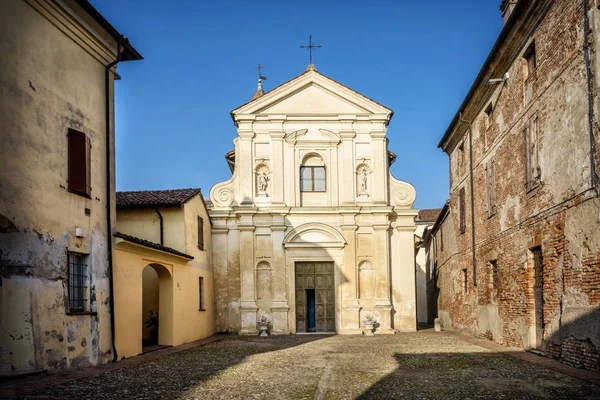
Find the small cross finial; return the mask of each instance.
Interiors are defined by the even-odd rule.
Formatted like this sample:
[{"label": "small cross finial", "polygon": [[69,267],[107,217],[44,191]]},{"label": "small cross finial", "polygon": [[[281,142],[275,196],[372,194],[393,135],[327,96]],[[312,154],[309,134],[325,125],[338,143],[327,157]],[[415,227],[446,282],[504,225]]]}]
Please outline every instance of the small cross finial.
[{"label": "small cross finial", "polygon": [[309,44],[306,46],[300,46],[300,48],[309,50],[310,56],[309,54],[310,65],[314,64],[313,63],[312,58],[312,53],[314,49],[320,48],[323,46],[319,45],[315,45],[312,40],[312,35],[309,35]]}]

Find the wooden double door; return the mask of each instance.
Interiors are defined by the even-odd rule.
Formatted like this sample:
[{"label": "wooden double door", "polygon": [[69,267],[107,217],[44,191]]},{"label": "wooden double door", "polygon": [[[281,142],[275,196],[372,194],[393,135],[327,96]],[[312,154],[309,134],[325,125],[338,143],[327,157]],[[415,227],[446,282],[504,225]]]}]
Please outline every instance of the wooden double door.
[{"label": "wooden double door", "polygon": [[295,262],[295,269],[296,314],[296,332],[335,332],[335,299],[334,266],[334,262]]}]

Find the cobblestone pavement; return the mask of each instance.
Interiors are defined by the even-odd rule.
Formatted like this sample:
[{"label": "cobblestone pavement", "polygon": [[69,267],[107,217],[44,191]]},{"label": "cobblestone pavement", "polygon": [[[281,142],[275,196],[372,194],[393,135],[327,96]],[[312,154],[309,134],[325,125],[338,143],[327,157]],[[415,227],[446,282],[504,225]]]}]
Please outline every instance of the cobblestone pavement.
[{"label": "cobblestone pavement", "polygon": [[415,333],[369,337],[304,335],[261,338],[253,337],[227,336],[222,340],[174,354],[133,367],[124,368],[27,394],[25,399],[321,399],[538,399],[600,399],[600,386],[547,369],[541,366],[497,353],[448,335]]}]

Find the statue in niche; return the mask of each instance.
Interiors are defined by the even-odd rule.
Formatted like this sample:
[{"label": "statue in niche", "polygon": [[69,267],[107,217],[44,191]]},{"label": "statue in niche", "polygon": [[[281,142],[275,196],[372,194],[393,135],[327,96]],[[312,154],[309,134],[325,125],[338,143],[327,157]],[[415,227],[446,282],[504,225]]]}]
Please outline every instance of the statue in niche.
[{"label": "statue in niche", "polygon": [[262,164],[257,167],[255,171],[256,177],[256,186],[258,198],[259,197],[264,199],[268,197],[268,192],[270,179],[269,175],[271,174],[268,167],[264,164]]},{"label": "statue in niche", "polygon": [[368,177],[366,172],[366,168],[363,168],[361,175],[361,193],[368,193],[368,186],[367,179]]},{"label": "statue in niche", "polygon": [[268,183],[270,179],[269,179],[268,175],[264,170],[263,173],[258,175],[258,185],[259,193],[266,193],[268,189]]},{"label": "statue in niche", "polygon": [[360,172],[358,175],[358,182],[360,189],[359,195],[364,197],[365,196],[369,196],[368,191],[368,176],[371,172],[367,170],[369,169],[367,165],[363,165],[360,169],[359,168]]}]

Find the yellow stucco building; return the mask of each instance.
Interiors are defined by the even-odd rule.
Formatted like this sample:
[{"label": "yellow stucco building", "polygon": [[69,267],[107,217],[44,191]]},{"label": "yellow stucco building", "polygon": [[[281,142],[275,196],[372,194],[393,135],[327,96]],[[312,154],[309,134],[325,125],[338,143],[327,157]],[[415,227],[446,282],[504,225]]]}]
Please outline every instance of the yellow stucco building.
[{"label": "yellow stucco building", "polygon": [[113,96],[116,64],[121,61],[140,60],[142,56],[86,0],[9,0],[0,3],[0,157],[0,375],[12,375],[41,370],[64,369],[92,366],[112,360],[114,356],[111,315],[112,233],[115,227],[114,178],[114,109]]},{"label": "yellow stucco building", "polygon": [[211,232],[207,209],[199,189],[122,192],[117,192],[117,223],[114,283],[115,291],[116,347],[119,358],[134,356],[162,345],[177,345],[208,337],[215,332],[211,240]]}]

